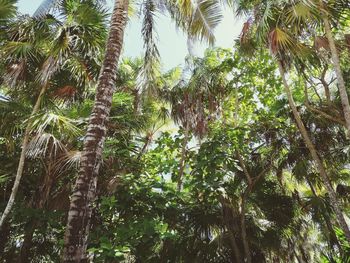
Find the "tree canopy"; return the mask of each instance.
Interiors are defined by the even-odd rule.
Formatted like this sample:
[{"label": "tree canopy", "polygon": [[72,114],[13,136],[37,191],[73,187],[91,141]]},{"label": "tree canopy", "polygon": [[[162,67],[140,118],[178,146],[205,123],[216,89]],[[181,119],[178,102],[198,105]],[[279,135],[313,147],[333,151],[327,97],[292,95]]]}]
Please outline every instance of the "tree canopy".
[{"label": "tree canopy", "polygon": [[[229,262],[236,263],[293,262],[302,263],[311,262],[330,263],[350,262],[350,137],[350,109],[348,95],[350,87],[350,1],[313,0],[249,1],[138,1],[116,0],[114,10],[108,10],[104,1],[82,0],[44,1],[33,16],[18,14],[15,0],[0,0],[0,249],[0,262],[170,262]],[[184,66],[164,71],[157,47],[154,18],[159,13],[168,14],[188,36],[189,41],[215,42],[215,28],[222,19],[221,8],[229,8],[246,21],[239,38],[230,49],[209,46],[203,57],[188,55]],[[133,8],[143,20],[144,57],[122,57],[124,30]]]}]

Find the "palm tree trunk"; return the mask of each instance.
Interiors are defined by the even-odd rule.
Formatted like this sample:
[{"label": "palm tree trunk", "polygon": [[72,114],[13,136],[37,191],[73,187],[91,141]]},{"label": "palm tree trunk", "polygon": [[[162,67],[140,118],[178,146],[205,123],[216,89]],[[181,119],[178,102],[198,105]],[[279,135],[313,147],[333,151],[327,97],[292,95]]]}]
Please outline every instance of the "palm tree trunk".
[{"label": "palm tree trunk", "polygon": [[334,39],[332,33],[330,23],[328,17],[328,16],[325,12],[323,15],[323,21],[325,29],[326,36],[328,40],[329,46],[331,53],[333,64],[335,71],[337,79],[338,84],[338,88],[341,100],[344,116],[346,124],[347,132],[347,133],[350,138],[350,107],[348,95],[346,89],[345,83],[342,72],[340,64],[340,61]]},{"label": "palm tree trunk", "polygon": [[279,72],[281,76],[283,82],[284,88],[288,98],[289,104],[292,110],[297,126],[310,153],[317,167],[324,185],[327,191],[339,225],[344,232],[346,238],[349,243],[350,241],[350,231],[343,214],[338,200],[335,192],[332,186],[325,169],[322,161],[318,154],[316,149],[303,123],[299,113],[297,109],[288,83],[286,79],[284,70],[281,61],[278,61]]},{"label": "palm tree trunk", "polygon": [[6,207],[1,217],[0,222],[0,230],[10,213],[14,204],[16,196],[23,173],[24,166],[25,162],[25,157],[30,137],[30,131],[32,123],[32,118],[38,111],[39,110],[42,98],[48,85],[49,84],[46,84],[42,86],[42,87],[30,116],[26,127],[22,144],[22,148],[21,153],[14,184],[12,189],[11,194]]},{"label": "palm tree trunk", "polygon": [[106,125],[110,112],[112,104],[112,97],[115,90],[116,74],[119,59],[123,43],[124,32],[127,22],[129,0],[115,0],[115,4],[111,19],[110,30],[105,55],[97,87],[95,102],[90,118],[83,146],[83,155],[81,159],[81,165],[71,198],[64,241],[63,262],[88,262],[86,251],[92,211],[92,202],[94,201],[98,174],[101,162],[103,146],[106,134]]}]

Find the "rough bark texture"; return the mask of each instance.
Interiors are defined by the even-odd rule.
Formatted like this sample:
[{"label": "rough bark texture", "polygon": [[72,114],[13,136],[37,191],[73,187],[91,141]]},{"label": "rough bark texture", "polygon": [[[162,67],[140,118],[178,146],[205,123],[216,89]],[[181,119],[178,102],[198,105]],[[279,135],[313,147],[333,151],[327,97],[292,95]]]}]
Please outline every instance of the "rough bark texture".
[{"label": "rough bark texture", "polygon": [[284,70],[281,62],[279,61],[278,63],[280,75],[281,75],[285,91],[287,95],[289,104],[292,110],[297,126],[310,153],[317,167],[321,177],[323,183],[329,195],[330,200],[334,211],[336,215],[337,220],[340,227],[344,232],[346,238],[349,243],[350,241],[350,231],[343,214],[338,200],[335,192],[332,186],[325,169],[322,161],[318,154],[316,149],[309,135],[297,109],[289,87],[289,85],[286,79]]},{"label": "rough bark texture", "polygon": [[125,27],[127,22],[128,0],[116,0],[111,20],[110,29],[105,55],[97,87],[95,102],[90,118],[86,135],[84,140],[83,153],[79,172],[71,198],[64,241],[63,262],[88,262],[86,250],[92,211],[92,205],[95,195],[98,174],[101,162],[103,148],[106,132],[106,125],[112,104],[112,97],[115,90],[116,76],[117,66],[123,43],[124,33]]},{"label": "rough bark texture", "polygon": [[338,88],[341,100],[344,116],[346,124],[347,131],[347,133],[350,138],[350,107],[349,100],[341,68],[338,53],[332,33],[329,20],[327,14],[323,14],[323,19],[325,30],[326,36],[328,40],[332,58],[332,60],[336,75],[338,84]]},{"label": "rough bark texture", "polygon": [[40,107],[41,101],[47,87],[46,83],[41,89],[41,90],[32,111],[28,122],[26,127],[22,144],[22,148],[21,153],[14,184],[12,189],[11,194],[6,207],[1,217],[0,222],[0,230],[10,213],[14,204],[16,196],[23,173],[24,166],[25,162],[25,157],[30,137],[30,131],[32,123],[32,121],[31,117],[33,117],[38,111]]}]

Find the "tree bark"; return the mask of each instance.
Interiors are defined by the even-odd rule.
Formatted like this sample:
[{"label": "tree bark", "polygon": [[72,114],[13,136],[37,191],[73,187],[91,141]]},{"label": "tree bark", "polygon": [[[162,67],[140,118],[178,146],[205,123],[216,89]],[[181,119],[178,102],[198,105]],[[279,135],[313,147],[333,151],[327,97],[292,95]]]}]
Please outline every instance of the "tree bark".
[{"label": "tree bark", "polygon": [[242,239],[245,255],[246,261],[247,263],[251,263],[252,261],[250,250],[250,247],[247,238],[246,228],[245,221],[245,213],[246,199],[248,196],[250,192],[250,190],[248,190],[250,187],[249,185],[247,191],[242,195],[241,208],[240,220],[241,222],[241,229]]},{"label": "tree bark", "polygon": [[321,76],[320,80],[322,85],[323,85],[325,93],[327,104],[330,105],[331,103],[331,97],[329,85],[325,79],[328,68],[328,66],[326,66],[323,71],[321,75]]},{"label": "tree bark", "polygon": [[230,201],[222,196],[221,195],[218,199],[222,207],[222,212],[223,222],[227,230],[232,252],[232,262],[243,263],[240,251],[235,237],[235,233],[239,231],[235,231],[234,227],[233,222],[230,222],[229,218],[234,218],[234,213],[230,204]]},{"label": "tree bark", "polygon": [[[346,123],[347,133],[350,138],[350,107],[349,100],[341,68],[338,53],[332,33],[330,24],[327,13],[323,10],[323,21],[325,29],[326,36],[328,40],[332,58],[332,60],[336,75],[338,84],[338,88],[341,100],[344,116]],[[321,0],[321,8],[324,8],[323,3]]]},{"label": "tree bark", "polygon": [[239,250],[234,234],[232,230],[228,229],[228,232],[231,248],[234,253],[233,257],[232,258],[233,262],[241,263],[242,262],[241,257]]},{"label": "tree bark", "polygon": [[21,179],[22,178],[25,161],[25,157],[30,137],[30,131],[32,123],[32,118],[39,110],[42,98],[45,92],[48,85],[49,84],[46,84],[42,86],[42,87],[37,99],[30,116],[26,127],[22,144],[22,148],[21,153],[14,184],[12,189],[11,194],[6,207],[1,217],[0,222],[0,230],[7,219],[11,211],[15,201]]},{"label": "tree bark", "polygon": [[297,109],[288,83],[286,79],[284,70],[281,61],[278,61],[279,72],[281,76],[283,83],[284,88],[287,95],[289,104],[292,110],[297,126],[310,153],[317,167],[324,185],[327,191],[334,211],[336,215],[337,220],[340,227],[343,231],[346,238],[349,243],[350,241],[350,231],[345,219],[335,192],[332,186],[325,169],[322,161],[318,154],[316,149],[313,143],[310,138],[305,126]]},{"label": "tree bark", "polygon": [[123,43],[124,32],[127,22],[128,8],[129,4],[128,0],[115,0],[115,4],[112,15],[105,56],[100,74],[96,92],[95,103],[90,117],[86,135],[84,139],[83,152],[80,169],[76,181],[71,198],[64,241],[63,262],[89,262],[86,251],[92,211],[92,204],[95,198],[97,179],[101,163],[103,147],[107,129],[106,127],[112,104],[112,97],[115,90],[116,74],[119,59]]}]

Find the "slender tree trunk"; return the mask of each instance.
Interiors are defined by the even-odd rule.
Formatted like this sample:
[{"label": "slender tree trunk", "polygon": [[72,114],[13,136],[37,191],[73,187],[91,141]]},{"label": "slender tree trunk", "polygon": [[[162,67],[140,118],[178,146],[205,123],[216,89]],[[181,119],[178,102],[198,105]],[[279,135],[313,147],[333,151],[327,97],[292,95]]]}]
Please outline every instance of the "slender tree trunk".
[{"label": "slender tree trunk", "polygon": [[302,245],[299,245],[299,249],[301,253],[302,258],[304,263],[308,263],[309,262],[307,254],[305,251],[305,250]]},{"label": "slender tree trunk", "polygon": [[35,220],[32,221],[31,220],[25,229],[24,239],[22,244],[19,256],[19,262],[22,263],[30,263],[31,261],[31,249],[33,245],[32,242],[34,233],[37,226],[37,221]]},{"label": "slender tree trunk", "polygon": [[304,263],[300,258],[297,253],[294,247],[293,251],[293,255],[294,254],[298,262],[299,263]]},{"label": "slender tree trunk", "polygon": [[150,133],[147,133],[146,136],[146,140],[141,150],[138,155],[137,159],[140,160],[142,156],[146,153],[148,146],[151,144],[152,140],[152,136],[154,136]]},{"label": "slender tree trunk", "polygon": [[[54,162],[54,158],[52,154],[53,149],[51,144],[50,149],[50,153],[47,162],[48,164],[42,179],[39,181],[43,183],[39,186],[39,190],[36,195],[34,195],[33,199],[28,206],[37,209],[43,209],[48,202],[51,191],[54,181],[52,170],[52,165],[50,165]],[[25,228],[24,239],[20,250],[19,257],[19,262],[22,263],[32,262],[32,254],[31,250],[33,246],[33,241],[32,243],[34,233],[36,229],[40,227],[40,222],[37,218],[32,218],[29,222]]]},{"label": "slender tree trunk", "polygon": [[7,243],[11,235],[11,227],[10,223],[6,221],[3,226],[1,230],[0,228],[0,260],[4,260],[5,256],[4,254],[6,246]]},{"label": "slender tree trunk", "polygon": [[112,97],[115,90],[116,76],[117,66],[123,43],[124,32],[127,22],[128,8],[129,4],[128,0],[115,0],[115,4],[111,20],[110,29],[105,55],[97,87],[95,102],[90,118],[86,135],[84,140],[83,153],[81,160],[81,164],[77,179],[72,193],[64,241],[63,262],[88,262],[86,251],[92,211],[92,204],[95,198],[97,179],[101,162],[103,146],[106,134],[106,127],[112,104]]},{"label": "slender tree trunk", "polygon": [[249,194],[250,191],[247,189],[247,193],[246,191],[242,196],[241,207],[240,222],[241,220],[241,229],[242,239],[245,255],[246,261],[247,263],[251,263],[252,261],[249,244],[247,238],[246,228],[245,221],[245,213],[246,199]]},{"label": "slender tree trunk", "polygon": [[185,165],[186,149],[189,137],[189,121],[186,121],[185,129],[184,134],[184,138],[182,143],[181,156],[179,170],[177,186],[177,190],[180,191],[182,187],[183,177]]},{"label": "slender tree trunk", "polygon": [[[326,36],[328,40],[329,46],[331,52],[332,60],[334,67],[337,79],[339,92],[341,100],[344,116],[346,123],[347,133],[350,138],[350,107],[349,100],[341,68],[338,53],[333,36],[331,29],[330,22],[328,18],[328,14],[323,11],[323,19],[325,30]],[[323,3],[321,0],[321,8],[324,8]]]},{"label": "slender tree trunk", "polygon": [[[334,240],[337,247],[338,247],[339,251],[342,251],[342,247],[340,245],[337,237],[333,227],[330,220],[328,216],[323,213],[322,212],[322,217],[324,218],[326,225],[327,228],[329,232],[329,240]],[[318,196],[314,187],[310,181],[311,180],[307,179],[306,180],[312,192],[315,197],[319,197]]]},{"label": "slender tree trunk", "polygon": [[224,196],[219,196],[219,201],[222,207],[222,212],[223,222],[228,232],[232,252],[232,262],[242,263],[243,262],[241,256],[240,250],[239,250],[237,242],[235,238],[235,231],[234,227],[228,218],[234,218],[234,212],[233,212],[231,207],[230,206],[230,201],[223,197]]},{"label": "slender tree trunk", "polygon": [[240,252],[234,235],[233,231],[230,229],[228,229],[229,234],[229,238],[231,246],[231,248],[234,253],[233,257],[232,258],[233,262],[241,263],[242,262]]},{"label": "slender tree trunk", "polygon": [[297,126],[310,153],[317,167],[324,185],[329,195],[329,197],[339,225],[344,232],[346,238],[349,243],[350,241],[350,231],[345,219],[335,192],[332,186],[325,169],[322,161],[318,154],[316,149],[303,123],[299,113],[297,109],[288,83],[286,79],[284,70],[281,61],[278,61],[278,65],[280,74],[283,82],[284,88],[288,98],[289,104],[292,110]]},{"label": "slender tree trunk", "polygon": [[321,76],[320,80],[324,88],[326,99],[328,105],[331,105],[331,97],[329,85],[325,79],[328,68],[328,66],[326,66],[323,71],[321,75]]},{"label": "slender tree trunk", "polygon": [[14,204],[16,196],[23,173],[24,166],[25,162],[25,157],[30,137],[30,131],[32,123],[32,118],[38,111],[40,107],[41,101],[46,89],[48,84],[46,84],[42,86],[42,87],[30,116],[26,127],[22,144],[22,148],[21,153],[14,184],[12,189],[11,194],[6,207],[1,217],[0,222],[0,230],[10,213]]}]

